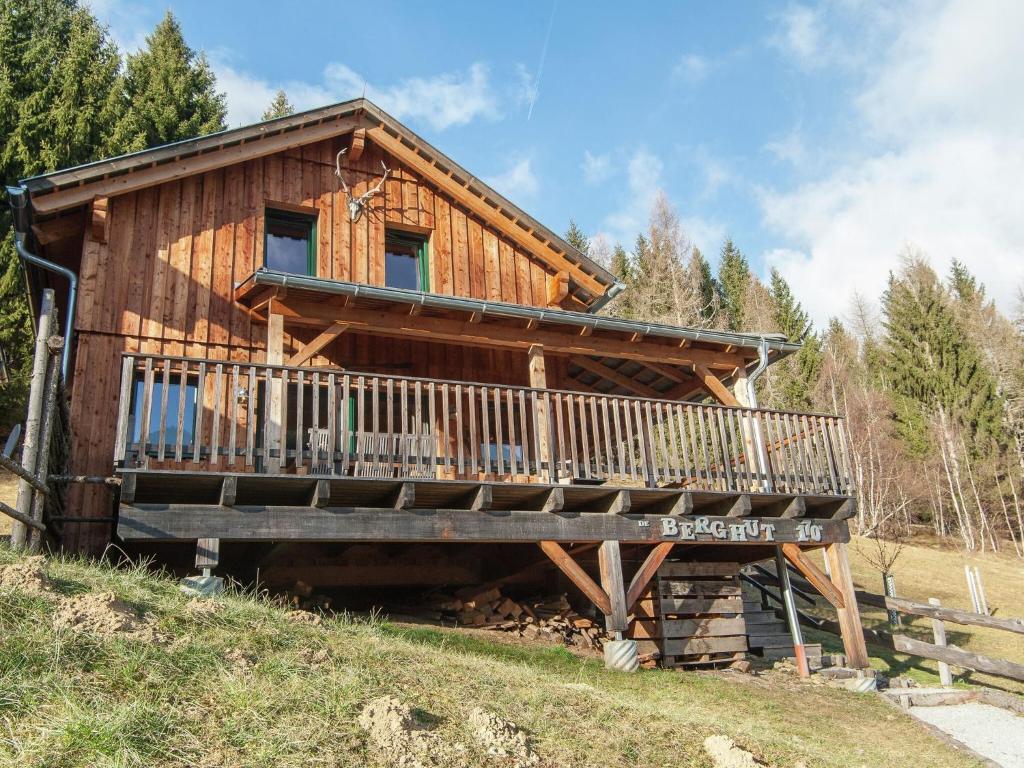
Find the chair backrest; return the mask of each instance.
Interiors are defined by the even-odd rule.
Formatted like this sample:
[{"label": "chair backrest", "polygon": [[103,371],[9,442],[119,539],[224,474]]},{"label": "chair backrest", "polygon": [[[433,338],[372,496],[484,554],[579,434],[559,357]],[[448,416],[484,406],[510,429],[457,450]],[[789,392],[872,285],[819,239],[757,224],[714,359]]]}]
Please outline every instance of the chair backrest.
[{"label": "chair backrest", "polygon": [[330,454],[330,435],[329,430],[312,427],[307,430],[307,446],[312,455],[310,470],[312,474],[333,474],[333,458]]}]

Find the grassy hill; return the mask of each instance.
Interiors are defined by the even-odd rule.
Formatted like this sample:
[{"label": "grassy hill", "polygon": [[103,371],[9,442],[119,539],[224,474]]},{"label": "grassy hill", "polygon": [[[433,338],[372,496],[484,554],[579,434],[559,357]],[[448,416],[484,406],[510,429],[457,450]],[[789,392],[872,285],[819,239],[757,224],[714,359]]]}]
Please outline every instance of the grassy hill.
[{"label": "grassy hill", "polygon": [[778,672],[761,676],[653,671],[631,676],[606,672],[598,661],[579,658],[560,648],[530,648],[489,642],[454,631],[407,627],[343,617],[308,623],[252,596],[234,594],[215,601],[192,601],[180,593],[175,582],[139,569],[123,570],[60,558],[34,561],[0,547],[0,577],[0,764],[26,766],[301,766],[388,765],[390,758],[372,746],[356,719],[368,701],[387,694],[402,701],[448,745],[463,744],[445,764],[511,766],[509,759],[490,757],[474,743],[465,720],[476,706],[516,722],[528,733],[542,766],[710,766],[701,744],[708,735],[725,734],[769,764],[780,766],[875,766],[901,763],[911,753],[917,766],[963,766],[976,764],[930,736],[921,726],[873,697],[799,682]]}]

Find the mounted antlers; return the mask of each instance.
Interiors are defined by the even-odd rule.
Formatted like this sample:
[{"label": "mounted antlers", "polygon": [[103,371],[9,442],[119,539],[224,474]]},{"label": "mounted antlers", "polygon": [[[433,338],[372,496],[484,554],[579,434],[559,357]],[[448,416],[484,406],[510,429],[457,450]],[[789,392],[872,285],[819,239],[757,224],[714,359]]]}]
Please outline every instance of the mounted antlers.
[{"label": "mounted antlers", "polygon": [[361,215],[368,200],[380,191],[391,172],[382,160],[380,164],[385,172],[379,182],[372,188],[367,190],[364,194],[357,198],[353,197],[342,175],[340,163],[342,155],[347,152],[347,148],[339,151],[336,156],[336,165],[335,172],[345,193],[349,197],[347,204],[352,222],[356,221]]}]

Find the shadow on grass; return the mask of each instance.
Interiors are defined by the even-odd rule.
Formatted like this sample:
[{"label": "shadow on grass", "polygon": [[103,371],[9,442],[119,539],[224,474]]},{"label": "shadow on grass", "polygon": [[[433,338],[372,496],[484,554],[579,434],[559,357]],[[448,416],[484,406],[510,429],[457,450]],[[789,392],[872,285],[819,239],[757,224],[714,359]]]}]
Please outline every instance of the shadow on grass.
[{"label": "shadow on grass", "polygon": [[509,662],[519,662],[560,672],[574,671],[582,669],[595,670],[603,668],[598,662],[579,658],[564,647],[553,647],[533,648],[490,642],[471,636],[437,630],[433,628],[397,626],[383,621],[378,627],[379,631],[386,636],[405,640],[440,649],[455,650]]}]

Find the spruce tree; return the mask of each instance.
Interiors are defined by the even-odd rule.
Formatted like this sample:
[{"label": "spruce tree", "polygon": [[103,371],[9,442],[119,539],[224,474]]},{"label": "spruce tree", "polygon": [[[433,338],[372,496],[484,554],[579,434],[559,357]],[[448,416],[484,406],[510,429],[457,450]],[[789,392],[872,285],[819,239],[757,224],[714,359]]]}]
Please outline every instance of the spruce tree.
[{"label": "spruce tree", "polygon": [[262,115],[262,120],[266,121],[282,117],[288,116],[293,114],[295,110],[283,89],[279,89],[276,93],[271,103]]},{"label": "spruce tree", "polygon": [[[0,45],[5,61],[0,68],[0,177],[7,183],[50,170],[80,164],[106,155],[109,149],[104,140],[117,116],[116,87],[120,60],[117,50],[90,12],[72,0],[0,0]],[[0,200],[0,348],[6,363],[8,381],[0,383],[0,431],[24,415],[23,402],[30,365],[32,335],[23,273],[11,237],[12,225],[7,200]]]},{"label": "spruce tree", "polygon": [[723,310],[728,328],[735,331],[743,330],[745,326],[744,308],[746,296],[750,283],[751,275],[748,261],[729,238],[725,242],[722,249],[718,275],[718,282],[721,290]]},{"label": "spruce tree", "polygon": [[635,315],[633,296],[634,276],[628,252],[617,242],[610,257],[609,270],[620,283],[627,287],[601,309],[600,313],[626,319],[633,319]]},{"label": "spruce tree", "polygon": [[1003,419],[1004,407],[993,378],[936,275],[922,259],[910,259],[900,274],[891,276],[882,301],[885,335],[883,363],[886,383],[897,396],[897,419],[908,442],[924,449],[920,442],[931,416],[939,414],[965,431],[968,443],[977,453],[984,453],[1004,441]]},{"label": "spruce tree", "polygon": [[692,250],[687,270],[689,280],[695,284],[700,303],[699,311],[702,327],[717,327],[720,319],[722,300],[720,287],[713,274],[710,264],[699,249],[695,245]]},{"label": "spruce tree", "polygon": [[794,296],[787,282],[777,270],[772,269],[769,290],[773,314],[773,323],[776,330],[785,335],[788,341],[801,344],[801,349],[794,355],[773,366],[771,375],[775,380],[775,406],[788,409],[806,409],[812,406],[813,396],[822,367],[823,357],[822,340],[813,333],[811,320]]},{"label": "spruce tree", "polygon": [[574,219],[570,219],[568,228],[566,232],[565,239],[568,243],[585,255],[589,254],[590,242],[588,237],[578,225]]},{"label": "spruce tree", "polygon": [[169,10],[146,40],[146,49],[128,56],[124,81],[125,112],[114,131],[111,142],[119,152],[132,152],[225,129],[226,102],[225,95],[216,91],[215,77],[204,54],[195,52],[186,44],[179,23]]}]

